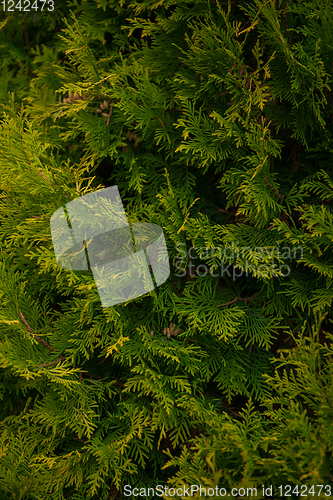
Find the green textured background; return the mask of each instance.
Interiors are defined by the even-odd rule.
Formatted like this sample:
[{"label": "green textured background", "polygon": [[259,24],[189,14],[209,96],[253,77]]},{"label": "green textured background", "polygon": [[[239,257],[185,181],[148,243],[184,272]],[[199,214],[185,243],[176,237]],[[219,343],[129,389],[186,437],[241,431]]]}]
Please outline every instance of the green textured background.
[{"label": "green textured background", "polygon": [[[258,488],[257,498],[263,498],[262,485],[272,485],[275,499],[281,498],[279,487],[292,486],[289,498],[299,498],[301,490],[312,498],[330,498],[333,479],[333,386],[332,341],[333,215],[332,122],[333,6],[331,1],[246,2],[188,1],[83,1],[56,1],[54,12],[20,12],[1,12],[0,47],[0,470],[0,500],[123,499],[125,484],[140,488],[196,484],[216,488]],[[55,210],[83,194],[117,184],[130,222],[153,222],[163,227],[170,258],[171,274],[167,281],[148,295],[103,310],[91,272],[68,271],[57,267],[51,239],[50,218]],[[248,263],[253,266],[278,264],[291,266],[288,276],[244,274]],[[244,248],[303,249],[295,258],[243,253]],[[227,265],[232,274],[202,276],[188,271],[191,263],[217,269]],[[240,254],[229,260],[211,252],[233,246]],[[181,264],[184,273],[179,273],[180,248],[196,257]],[[209,259],[199,252],[202,248],[210,249]],[[151,498],[141,489],[140,498]]]}]

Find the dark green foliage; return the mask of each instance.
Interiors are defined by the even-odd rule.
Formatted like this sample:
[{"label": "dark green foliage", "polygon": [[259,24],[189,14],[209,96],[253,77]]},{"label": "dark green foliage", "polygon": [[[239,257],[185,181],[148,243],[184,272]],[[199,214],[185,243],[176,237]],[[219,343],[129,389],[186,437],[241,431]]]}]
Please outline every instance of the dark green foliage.
[{"label": "dark green foliage", "polygon": [[[276,499],[281,485],[333,485],[333,332],[332,328],[333,272],[333,124],[332,120],[333,8],[331,1],[199,1],[57,0],[54,12],[2,13],[0,35],[0,108],[0,253],[0,497],[5,500],[102,500],[125,497],[124,485],[140,488],[191,485],[226,488],[258,488],[257,498],[263,498],[262,485],[272,485]],[[103,310],[91,271],[68,271],[57,266],[50,231],[50,217],[60,206],[84,194],[117,184],[130,222],[154,222],[164,229],[172,271],[167,281],[148,294]],[[315,498],[330,498],[325,489]]]}]

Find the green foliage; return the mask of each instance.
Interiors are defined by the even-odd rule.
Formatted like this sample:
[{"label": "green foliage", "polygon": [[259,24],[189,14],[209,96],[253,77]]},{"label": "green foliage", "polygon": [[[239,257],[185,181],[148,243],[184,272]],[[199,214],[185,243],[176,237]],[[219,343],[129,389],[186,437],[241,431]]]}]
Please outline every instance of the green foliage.
[{"label": "green foliage", "polygon": [[[262,485],[272,485],[278,499],[278,486],[333,484],[333,372],[332,329],[333,273],[332,67],[333,63],[332,4],[328,1],[198,1],[57,0],[54,12],[2,12],[0,30],[0,300],[0,494],[5,500],[101,500],[126,498],[124,487],[191,486],[258,489],[258,498],[263,498]],[[163,227],[168,249],[171,273],[167,281],[147,295],[103,310],[92,271],[69,271],[58,267],[51,238],[50,217],[58,208],[79,196],[117,184],[130,222],[153,222]]]}]

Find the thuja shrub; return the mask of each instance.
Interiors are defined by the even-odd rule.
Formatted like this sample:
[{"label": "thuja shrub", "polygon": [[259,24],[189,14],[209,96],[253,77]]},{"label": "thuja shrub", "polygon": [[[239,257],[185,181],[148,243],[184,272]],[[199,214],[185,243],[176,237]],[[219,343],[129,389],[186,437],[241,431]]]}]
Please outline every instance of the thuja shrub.
[{"label": "thuja shrub", "polygon": [[[78,500],[141,497],[184,498],[206,496],[214,498],[231,495],[237,498],[330,497],[333,484],[333,367],[332,329],[333,267],[332,72],[333,58],[332,3],[328,1],[188,1],[187,0],[56,1],[53,10],[21,6],[3,1],[1,18],[0,231],[0,416],[0,499],[57,500],[68,498]],[[156,223],[164,232],[171,275],[160,285],[139,297],[103,308],[92,270],[71,270],[58,266],[50,228],[51,215],[72,200],[117,185],[129,223]]]}]

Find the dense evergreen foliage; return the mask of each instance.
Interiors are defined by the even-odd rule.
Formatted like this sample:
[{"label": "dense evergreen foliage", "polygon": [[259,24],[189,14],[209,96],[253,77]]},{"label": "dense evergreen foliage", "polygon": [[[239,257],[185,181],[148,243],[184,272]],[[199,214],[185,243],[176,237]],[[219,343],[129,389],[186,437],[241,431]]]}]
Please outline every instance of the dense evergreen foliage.
[{"label": "dense evergreen foliage", "polygon": [[[258,488],[257,498],[281,498],[281,487],[292,486],[291,498],[298,498],[301,486],[325,485],[309,498],[329,498],[333,483],[333,285],[333,123],[332,118],[333,6],[330,0],[261,0],[220,2],[216,0],[55,0],[55,10],[2,12],[0,35],[0,191],[0,500],[99,500],[127,498],[125,486],[145,488],[199,485],[212,488]],[[55,210],[82,195],[117,184],[130,222],[154,222],[164,229],[172,272],[166,281],[147,295],[103,309],[91,271],[71,271],[58,267],[51,238],[50,219]],[[261,485],[272,485],[273,497],[263,494]],[[140,489],[140,497],[153,498]]]}]

